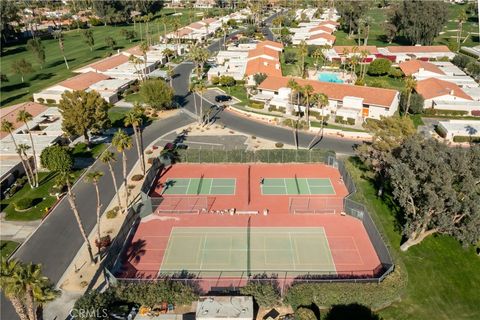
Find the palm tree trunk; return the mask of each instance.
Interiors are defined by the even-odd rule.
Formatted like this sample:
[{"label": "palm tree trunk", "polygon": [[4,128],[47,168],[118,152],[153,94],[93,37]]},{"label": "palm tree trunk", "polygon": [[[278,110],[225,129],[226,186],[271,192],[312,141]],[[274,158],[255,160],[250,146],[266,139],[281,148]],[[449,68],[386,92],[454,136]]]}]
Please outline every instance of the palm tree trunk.
[{"label": "palm tree trunk", "polygon": [[20,319],[21,320],[29,320],[29,318],[25,309],[25,307],[22,302],[18,297],[9,297],[9,299],[11,302],[16,312]]},{"label": "palm tree trunk", "polygon": [[18,149],[18,146],[14,137],[11,131],[9,133],[14,144],[15,150],[16,150],[21,161],[23,167],[25,171],[25,173],[27,177],[28,182],[31,188],[33,188],[33,182],[32,177],[28,169],[26,161],[28,161],[28,157],[27,160],[24,159],[21,153]]},{"label": "palm tree trunk", "polygon": [[35,178],[34,182],[35,187],[38,187],[39,183],[38,174],[38,168],[36,154],[35,146],[34,144],[32,135],[28,125],[26,121],[25,123],[26,127],[29,133],[29,136],[32,147],[32,151],[34,160]]},{"label": "palm tree trunk", "polygon": [[[94,184],[96,193],[97,203],[96,213],[97,225],[97,236],[99,243],[101,238],[101,233],[100,216],[102,204],[101,205],[100,198],[98,185],[99,184],[95,182]],[[99,250],[100,252],[100,248],[99,246]]]},{"label": "palm tree trunk", "polygon": [[111,174],[114,187],[115,192],[117,196],[117,200],[119,208],[120,211],[122,208],[121,202],[120,199],[120,195],[118,189],[117,183],[113,168],[110,161],[109,163],[108,161],[108,165],[110,173]]},{"label": "palm tree trunk", "polygon": [[200,118],[199,116],[197,103],[196,94],[197,93],[193,92],[194,103],[195,111],[195,115],[197,116],[197,120],[199,124],[200,122]]},{"label": "palm tree trunk", "polygon": [[138,128],[135,126],[133,126],[135,139],[136,141],[136,146],[139,159],[141,165],[141,169],[143,173],[144,176],[145,174],[145,164],[143,160],[143,151],[141,147],[140,136],[139,138]]},{"label": "palm tree trunk", "polygon": [[67,69],[69,69],[69,65],[65,55],[63,55],[64,61],[66,65]]},{"label": "palm tree trunk", "polygon": [[33,171],[28,155],[25,153],[24,152],[24,157],[26,165],[26,169],[27,176],[31,177],[30,178],[29,180],[31,181],[31,187],[33,188],[37,187],[35,185],[35,179]]},{"label": "palm tree trunk", "polygon": [[126,214],[128,213],[129,197],[129,192],[127,182],[127,157],[125,151],[122,152],[123,171],[123,176],[125,191],[126,192],[125,203],[124,213]]},{"label": "palm tree trunk", "polygon": [[36,320],[37,318],[36,311],[36,307],[34,301],[33,292],[30,286],[27,289],[26,295],[25,297],[28,315],[30,320]]},{"label": "palm tree trunk", "polygon": [[204,93],[200,92],[200,116],[202,126],[203,124],[203,119],[204,121],[203,116],[203,94]]},{"label": "palm tree trunk", "polygon": [[313,146],[315,141],[316,141],[319,135],[322,137],[323,137],[324,120],[323,109],[324,108],[320,108],[322,112],[321,117],[321,119],[320,130],[318,130],[311,141],[308,146],[308,150],[312,149]]},{"label": "palm tree trunk", "polygon": [[67,198],[76,220],[81,234],[86,244],[90,259],[91,264],[95,263],[95,258],[94,260],[92,249],[85,230],[80,217],[75,201],[75,196],[73,193],[69,182],[67,182]]},{"label": "palm tree trunk", "polygon": [[409,89],[408,95],[406,108],[404,116],[406,117],[408,114],[409,109],[410,105],[411,97],[411,92]]}]

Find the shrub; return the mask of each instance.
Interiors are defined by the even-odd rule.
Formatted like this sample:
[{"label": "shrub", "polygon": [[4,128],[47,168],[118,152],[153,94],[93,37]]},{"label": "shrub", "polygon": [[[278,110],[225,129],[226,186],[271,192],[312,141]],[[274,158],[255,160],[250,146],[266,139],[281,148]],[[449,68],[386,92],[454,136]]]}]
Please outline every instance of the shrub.
[{"label": "shrub", "polygon": [[284,55],[284,60],[286,64],[294,64],[296,61],[297,60],[296,53],[292,51],[286,51]]},{"label": "shrub", "polygon": [[276,144],[275,142],[275,147],[279,148],[283,148],[284,144],[279,142],[277,142]]},{"label": "shrub", "polygon": [[251,102],[249,106],[250,108],[259,109],[264,109],[264,104],[260,103],[257,103],[253,102],[252,103]]},{"label": "shrub", "polygon": [[18,200],[14,203],[14,206],[15,210],[26,210],[32,207],[33,205],[33,199],[31,198],[25,197],[27,198],[22,198]]},{"label": "shrub", "polygon": [[391,67],[389,71],[389,76],[395,78],[400,78],[404,75],[401,69],[397,68]]},{"label": "shrub", "polygon": [[344,123],[343,116],[336,116],[335,119],[335,123]]},{"label": "shrub", "polygon": [[139,174],[135,174],[137,175],[133,175],[131,178],[132,181],[139,181],[143,179],[143,175]]},{"label": "shrub", "polygon": [[469,142],[476,143],[480,143],[480,137],[462,136],[454,136],[453,139],[454,142],[460,143]]},{"label": "shrub", "polygon": [[286,109],[283,107],[269,106],[268,111],[273,112],[271,111],[275,112],[286,113]]},{"label": "shrub", "polygon": [[471,58],[465,55],[461,54],[458,54],[453,58],[452,63],[454,64],[458,67],[462,69],[466,68],[467,64],[474,60]]},{"label": "shrub", "polygon": [[392,63],[390,60],[382,58],[378,58],[380,59],[376,59],[372,62],[370,64],[368,68],[368,74],[376,76],[383,75],[389,73]]},{"label": "shrub", "polygon": [[355,85],[362,86],[366,85],[365,84],[365,83],[364,79],[357,78],[356,83],[355,81]]},{"label": "shrub", "polygon": [[241,288],[239,292],[243,295],[248,295],[253,297],[259,306],[266,307],[273,307],[278,305],[280,300],[280,296],[278,288],[273,281],[271,282],[267,281],[263,282],[257,281],[250,281],[246,286]]},{"label": "shrub", "polygon": [[442,110],[438,109],[428,108],[429,109],[425,109],[424,112],[427,115],[431,115],[450,116],[463,116],[468,115],[468,111],[458,110]]},{"label": "shrub", "polygon": [[314,304],[320,307],[327,307],[340,304],[346,304],[357,303],[365,305],[373,309],[379,309],[389,304],[399,298],[406,285],[406,276],[401,272],[401,267],[397,265],[394,272],[388,276],[380,283],[299,283],[292,286],[288,289],[284,298],[284,302],[290,304],[294,309],[303,306],[308,306]]},{"label": "shrub", "polygon": [[52,99],[46,99],[46,103],[49,104],[56,104],[56,100]]},{"label": "shrub", "polygon": [[69,148],[63,147],[56,145],[48,147],[43,150],[40,156],[40,160],[42,167],[49,169],[50,171],[61,172],[66,172],[70,171],[73,166],[74,162],[71,150]]},{"label": "shrub", "polygon": [[107,210],[106,215],[107,219],[113,219],[117,216],[118,212],[118,211],[113,209],[108,211]]},{"label": "shrub", "polygon": [[347,118],[347,123],[350,125],[355,125],[355,121],[356,122],[354,118]]},{"label": "shrub", "polygon": [[43,104],[45,101],[45,99],[43,98],[39,98],[37,99],[38,103]]},{"label": "shrub", "polygon": [[89,20],[89,24],[92,26],[99,26],[103,25],[103,22],[99,19],[95,17],[90,17]]},{"label": "shrub", "polygon": [[153,151],[152,150],[148,150],[144,152],[146,153],[145,154],[149,155],[153,153]]},{"label": "shrub", "polygon": [[211,79],[212,86],[213,85],[218,85],[220,81],[220,78],[217,76],[213,76]]},{"label": "shrub", "polygon": [[295,312],[294,317],[295,315],[295,320],[315,320],[318,318],[314,315],[316,314],[310,309],[305,307],[299,307]]}]

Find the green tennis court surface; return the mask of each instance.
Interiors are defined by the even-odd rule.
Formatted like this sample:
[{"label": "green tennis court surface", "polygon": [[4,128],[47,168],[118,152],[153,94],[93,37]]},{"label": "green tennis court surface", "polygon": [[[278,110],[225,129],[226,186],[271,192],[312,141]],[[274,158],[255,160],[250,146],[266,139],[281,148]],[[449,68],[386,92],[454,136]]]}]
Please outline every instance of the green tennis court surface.
[{"label": "green tennis court surface", "polygon": [[172,230],[159,272],[171,273],[183,270],[203,273],[204,276],[219,276],[220,274],[234,276],[246,272],[253,273],[283,271],[301,272],[331,273],[336,271],[323,227],[313,228],[274,228],[262,227],[248,228],[231,227],[191,228],[179,227]]},{"label": "green tennis court surface", "polygon": [[336,194],[329,178],[265,178],[262,185],[261,183],[262,194],[267,195],[333,195]]},{"label": "green tennis court surface", "polygon": [[172,195],[234,195],[235,191],[236,179],[232,178],[176,178],[174,179],[168,179],[166,182],[163,194]]}]

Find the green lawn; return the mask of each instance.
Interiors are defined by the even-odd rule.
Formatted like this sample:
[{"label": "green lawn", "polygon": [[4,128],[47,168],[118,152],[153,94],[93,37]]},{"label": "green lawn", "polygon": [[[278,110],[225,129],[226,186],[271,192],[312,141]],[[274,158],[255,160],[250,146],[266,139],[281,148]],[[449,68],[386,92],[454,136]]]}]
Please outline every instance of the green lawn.
[{"label": "green lawn", "polygon": [[2,240],[0,240],[0,256],[8,258],[12,253],[19,245],[20,244],[14,241]]},{"label": "green lawn", "polygon": [[[2,73],[7,75],[9,81],[1,83],[1,91],[0,104],[2,107],[28,100],[34,93],[74,75],[72,71],[84,65],[91,63],[95,60],[106,57],[108,53],[117,53],[116,49],[124,49],[139,44],[140,36],[133,42],[124,39],[120,34],[120,30],[125,29],[133,30],[133,24],[125,26],[104,26],[92,27],[95,43],[94,50],[90,52],[90,48],[82,40],[81,33],[76,30],[68,31],[64,32],[64,40],[65,54],[68,60],[70,66],[70,70],[66,69],[59,47],[58,41],[54,39],[44,40],[42,42],[45,47],[46,60],[42,69],[30,52],[26,50],[26,45],[20,45],[12,46],[4,48],[4,53],[1,58]],[[34,72],[25,76],[25,83],[21,83],[21,76],[13,73],[10,68],[12,61],[23,58],[32,63],[34,68]],[[156,22],[159,20],[155,20],[150,23],[150,28],[153,40],[158,40],[158,36],[163,33],[163,26]],[[117,43],[115,51],[105,45],[105,37],[108,36],[113,37]],[[178,10],[176,11],[185,13],[180,18],[180,22],[183,26],[189,23],[188,10]],[[172,21],[174,17],[168,15],[167,32],[172,30]],[[172,12],[169,8],[162,11],[168,14]],[[139,24],[135,27],[139,32]]]},{"label": "green lawn", "polygon": [[[407,43],[395,43],[390,44],[384,40],[384,22],[387,18],[387,13],[388,9],[372,8],[369,12],[368,16],[372,19],[371,27],[368,41],[368,45],[382,46],[397,45],[410,45]],[[440,35],[435,39],[434,44],[441,44],[448,45],[449,41],[457,41],[451,36],[456,36],[456,31],[448,31],[458,29],[458,23],[455,21],[460,11],[466,9],[466,5],[449,5],[449,12],[448,21],[443,30],[445,33]],[[353,38],[349,38],[347,33],[341,30],[334,33],[336,37],[335,45],[359,45],[355,35]],[[468,32],[473,32],[478,33],[478,19],[471,17],[463,26],[464,31],[463,35],[466,36]],[[466,46],[474,46],[479,44],[478,35],[469,37],[467,41],[462,45]]]},{"label": "green lawn", "polygon": [[[282,74],[285,76],[291,75],[294,76],[300,76],[300,72],[299,61],[300,58],[298,54],[298,47],[288,46],[284,48],[284,52],[282,53],[280,58],[281,64]],[[289,64],[285,63],[285,53],[287,52],[294,52],[296,55],[297,62],[293,64]],[[309,69],[314,69],[315,67],[315,59],[311,56],[307,55],[305,58],[306,68]]]},{"label": "green lawn", "polygon": [[117,127],[121,128],[125,127],[124,122],[125,114],[131,110],[128,108],[126,108],[114,107],[109,110],[108,115],[113,127]]},{"label": "green lawn", "polygon": [[[349,127],[339,125],[335,124],[328,123],[323,127],[326,129],[333,129],[345,131],[354,132],[366,132],[365,130],[357,129]],[[311,126],[314,127],[320,127],[320,122],[315,121],[311,121]]]},{"label": "green lawn", "polygon": [[237,85],[232,87],[226,88],[222,88],[226,93],[238,99],[244,104],[248,104],[249,101],[246,89],[244,85]]},{"label": "green lawn", "polygon": [[73,149],[73,155],[74,157],[87,158],[96,158],[109,146],[105,143],[101,143],[93,145],[90,149],[90,150],[87,149],[87,145],[84,143],[77,143]]},{"label": "green lawn", "polygon": [[[51,208],[56,201],[55,197],[49,195],[49,191],[55,184],[57,174],[49,172],[40,172],[39,174],[40,186],[32,190],[28,184],[28,183],[11,198],[2,200],[0,202],[1,209],[6,213],[5,220],[18,220],[22,221],[33,220],[37,220],[43,218],[46,213],[48,208]],[[17,212],[12,204],[21,198],[25,198],[27,197],[31,198],[38,203],[26,212]],[[78,170],[73,173],[78,178],[84,170]]]},{"label": "green lawn", "polygon": [[[403,79],[399,78],[394,78],[387,76],[389,75],[379,76],[371,76],[367,74],[366,74],[364,79],[367,86],[388,88],[389,89],[393,89],[401,91],[404,89],[404,83]],[[379,83],[381,84],[381,86],[375,85]]]},{"label": "green lawn", "polygon": [[424,125],[424,123],[422,119],[421,115],[417,114],[413,115],[410,115],[410,117],[415,127],[418,128],[418,126]]},{"label": "green lawn", "polygon": [[410,248],[406,253],[399,251],[401,236],[395,224],[394,211],[399,209],[387,198],[383,201],[376,196],[376,191],[369,179],[370,173],[361,170],[359,165],[355,165],[353,160],[346,163],[358,187],[357,199],[367,204],[373,214],[374,219],[390,241],[392,254],[408,273],[408,285],[405,293],[400,301],[381,311],[380,315],[385,319],[404,320],[456,319],[457,320],[478,319],[480,302],[480,260],[473,247],[465,249],[455,239],[445,236],[431,236],[418,245]]}]

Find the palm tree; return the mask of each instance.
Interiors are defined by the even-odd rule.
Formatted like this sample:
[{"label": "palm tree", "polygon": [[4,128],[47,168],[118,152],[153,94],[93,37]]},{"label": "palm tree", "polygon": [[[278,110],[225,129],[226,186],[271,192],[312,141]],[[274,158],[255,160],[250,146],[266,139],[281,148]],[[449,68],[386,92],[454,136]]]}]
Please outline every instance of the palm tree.
[{"label": "palm tree", "polygon": [[173,30],[176,35],[177,39],[177,50],[176,50],[178,53],[180,43],[179,30],[181,25],[178,19],[176,18],[174,18],[172,22],[172,26]]},{"label": "palm tree", "polygon": [[141,59],[132,54],[131,54],[128,59],[128,60],[134,67],[135,71],[138,75],[139,81],[141,81],[141,83],[144,79],[144,75],[143,72],[140,72],[139,67],[143,62]]},{"label": "palm tree", "polygon": [[317,70],[318,72],[319,67],[320,63],[319,65],[320,60],[322,60],[322,63],[324,58],[323,53],[321,49],[316,49],[313,53],[313,55],[312,55],[315,60],[316,71]]},{"label": "palm tree", "polygon": [[[294,92],[298,90],[299,86],[295,80],[291,78],[291,79],[288,80],[287,87],[291,89],[290,98],[290,104],[293,108],[293,96]],[[297,150],[298,148],[298,137],[297,139],[298,133],[298,117],[297,120],[296,120],[293,132],[294,136],[294,142]],[[300,113],[298,110],[298,116],[299,118]]]},{"label": "palm tree", "polygon": [[18,283],[16,275],[20,272],[21,266],[18,261],[13,259],[9,261],[6,257],[1,257],[0,280],[0,286],[1,290],[7,299],[8,298],[10,300],[17,314],[21,320],[29,320],[29,317],[27,313],[27,309],[23,302],[25,298],[26,293],[23,286]]},{"label": "palm tree", "polygon": [[320,109],[321,113],[321,117],[320,130],[318,130],[316,134],[308,146],[308,149],[311,149],[315,140],[316,140],[320,133],[322,137],[323,136],[324,122],[324,115],[323,108],[327,106],[329,102],[328,97],[328,96],[322,93],[318,93],[313,95],[313,101],[317,103],[317,108]]},{"label": "palm tree", "polygon": [[99,190],[98,183],[100,179],[103,175],[104,173],[101,171],[90,171],[86,176],[86,178],[87,182],[92,183],[95,189],[96,193],[97,205],[96,209],[97,227],[97,238],[99,242],[101,238],[101,232],[100,219],[101,209],[102,205],[100,199],[100,194]]},{"label": "palm tree", "polygon": [[56,31],[56,36],[58,39],[59,43],[59,47],[65,62],[67,69],[69,69],[69,67],[67,59],[65,55],[64,48],[64,44],[63,35],[61,31],[61,30],[57,32]]},{"label": "palm tree", "polygon": [[412,76],[408,76],[405,80],[405,91],[407,94],[407,100],[406,109],[404,115],[405,116],[407,116],[409,111],[411,100],[411,96],[414,89],[416,88],[417,82]]},{"label": "palm tree", "polygon": [[200,110],[199,119],[199,123],[203,125],[204,120],[203,117],[203,93],[205,92],[206,88],[205,84],[203,81],[199,81],[201,82],[196,83],[195,88],[195,92],[199,94],[200,96]]},{"label": "palm tree", "polygon": [[32,183],[31,187],[34,188],[35,186],[35,179],[32,166],[31,165],[30,158],[27,153],[27,151],[31,148],[29,145],[25,144],[19,144],[17,148],[17,153],[23,158],[25,162],[27,178],[29,176]]},{"label": "palm tree", "polygon": [[33,178],[28,170],[26,161],[29,159],[25,160],[20,149],[19,148],[13,134],[14,127],[12,123],[5,119],[1,121],[1,131],[9,134],[13,142],[16,151],[19,157],[27,177],[30,186],[33,188]]},{"label": "palm tree", "polygon": [[463,25],[467,19],[467,16],[465,11],[463,10],[461,10],[458,17],[457,16],[458,24],[458,29],[459,27],[457,38],[458,48],[457,46],[457,51],[459,51],[460,47],[460,43],[463,31]]},{"label": "palm tree", "polygon": [[298,48],[298,53],[300,57],[300,74],[302,78],[305,78],[305,57],[307,56],[308,52],[308,47],[305,41],[303,40],[302,40]]},{"label": "palm tree", "polygon": [[225,51],[226,49],[226,38],[228,30],[228,24],[224,23],[223,22],[221,27],[223,32],[223,45]]},{"label": "palm tree", "polygon": [[126,127],[132,126],[136,143],[137,152],[140,162],[143,175],[145,175],[145,165],[144,154],[142,149],[142,145],[140,139],[140,135],[139,131],[143,122],[143,109],[137,102],[134,109],[127,113],[124,119],[124,123]]},{"label": "palm tree", "polygon": [[17,116],[16,120],[24,123],[28,131],[32,149],[33,154],[34,170],[35,176],[34,183],[34,187],[38,187],[38,168],[36,155],[35,146],[33,141],[33,137],[31,133],[31,131],[28,125],[28,121],[30,121],[33,119],[32,115],[25,110],[20,110],[17,115]]},{"label": "palm tree", "polygon": [[174,69],[172,66],[168,66],[166,73],[169,80],[170,87],[173,88],[173,78],[175,74]]},{"label": "palm tree", "polygon": [[190,93],[191,91],[193,96],[194,102],[195,114],[197,117],[197,121],[200,122],[200,118],[199,118],[197,102],[196,95],[196,83],[191,83],[189,87]]},{"label": "palm tree", "polygon": [[114,153],[108,150],[101,154],[100,160],[108,166],[112,179],[113,184],[115,191],[118,204],[119,210],[122,210],[122,207],[120,199],[120,195],[118,190],[118,186],[116,180],[115,174],[112,165],[112,163],[116,161],[116,158]]},{"label": "palm tree", "polygon": [[308,128],[310,128],[310,120],[309,116],[310,110],[310,98],[312,95],[314,91],[314,89],[309,83],[302,88],[302,91],[306,99],[306,119]]},{"label": "palm tree", "polygon": [[[161,13],[161,15],[158,21],[158,23],[161,23],[162,24],[164,29],[163,36],[164,37],[165,37],[167,33],[166,18],[164,13]],[[161,36],[159,36],[159,41],[161,40]]]},{"label": "palm tree", "polygon": [[126,150],[132,148],[132,140],[123,130],[119,129],[115,134],[112,140],[112,145],[116,148],[119,153],[122,153],[123,173],[123,177],[124,187],[126,191],[126,195],[124,211],[125,215],[128,211],[128,207],[129,203],[128,199],[129,193],[127,182],[127,161]]},{"label": "palm tree", "polygon": [[175,55],[175,52],[172,50],[168,48],[165,48],[162,52],[162,53],[167,59],[167,63],[170,62],[170,57]]},{"label": "palm tree", "polygon": [[139,47],[141,52],[142,52],[143,56],[144,66],[143,74],[145,79],[147,78],[146,73],[147,75],[147,53],[150,47],[147,41],[143,42],[142,42]]},{"label": "palm tree", "polygon": [[207,49],[196,46],[193,46],[188,55],[189,59],[193,60],[194,61],[196,65],[197,75],[197,79],[200,80],[201,72],[203,72],[205,62],[208,60],[210,53]]},{"label": "palm tree", "polygon": [[82,222],[76,203],[76,197],[72,189],[72,184],[75,180],[75,176],[73,176],[71,172],[60,172],[58,178],[59,182],[64,183],[67,187],[67,199],[74,215],[81,234],[87,247],[91,264],[95,264],[95,260],[93,254],[92,248]]}]

